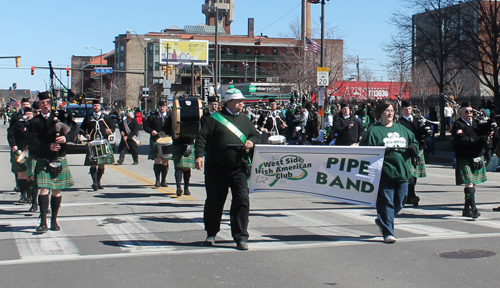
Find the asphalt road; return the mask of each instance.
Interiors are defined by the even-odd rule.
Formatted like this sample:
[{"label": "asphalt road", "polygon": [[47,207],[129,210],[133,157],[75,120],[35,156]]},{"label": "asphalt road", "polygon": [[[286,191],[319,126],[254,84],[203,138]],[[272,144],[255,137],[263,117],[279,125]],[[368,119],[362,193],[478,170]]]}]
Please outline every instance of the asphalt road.
[{"label": "asphalt road", "polygon": [[[154,189],[152,162],[147,160],[147,146],[141,146],[140,165],[132,166],[131,156],[127,155],[125,165],[108,165],[102,183],[106,189],[93,192],[83,154],[67,155],[76,185],[64,191],[59,220],[62,231],[39,234],[35,231],[38,214],[27,212],[30,206],[17,203],[19,193],[12,192],[14,177],[10,170],[9,156],[5,126],[0,126],[0,171],[3,176],[0,197],[0,287],[455,287],[497,287],[500,282],[500,213],[490,210],[500,204],[500,178],[498,173],[488,173],[489,181],[478,186],[477,202],[482,215],[477,221],[462,217],[463,187],[454,185],[454,171],[450,166],[428,165],[428,177],[419,180],[417,187],[421,206],[405,208],[396,220],[396,244],[384,244],[375,224],[375,209],[287,193],[257,193],[251,195],[251,203],[249,252],[236,250],[230,235],[228,201],[216,247],[203,246],[204,234],[202,216],[205,196],[202,171],[193,171],[191,196],[176,197],[172,170],[168,176],[169,188]],[[443,257],[447,251],[452,258]]]}]

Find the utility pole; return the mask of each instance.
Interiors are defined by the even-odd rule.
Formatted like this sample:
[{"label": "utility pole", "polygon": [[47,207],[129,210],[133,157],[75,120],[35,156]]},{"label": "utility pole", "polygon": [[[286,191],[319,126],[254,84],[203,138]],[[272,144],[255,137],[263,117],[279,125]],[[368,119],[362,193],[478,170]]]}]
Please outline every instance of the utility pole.
[{"label": "utility pole", "polygon": [[219,8],[215,7],[215,50],[214,48],[215,53],[215,57],[214,62],[215,62],[214,71],[214,85],[216,93],[215,93],[217,96],[218,84],[218,22],[219,24],[218,15],[218,9]]}]

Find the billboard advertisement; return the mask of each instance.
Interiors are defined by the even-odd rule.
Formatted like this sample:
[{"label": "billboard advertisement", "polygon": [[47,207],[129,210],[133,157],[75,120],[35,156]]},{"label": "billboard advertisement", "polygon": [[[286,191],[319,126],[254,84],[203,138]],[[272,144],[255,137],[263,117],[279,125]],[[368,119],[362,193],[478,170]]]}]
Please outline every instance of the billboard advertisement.
[{"label": "billboard advertisement", "polygon": [[160,56],[161,54],[160,63],[163,65],[167,65],[167,58],[168,60],[168,65],[190,64],[194,62],[194,65],[208,65],[208,50],[209,42],[202,40],[190,40],[168,39],[160,39]]}]

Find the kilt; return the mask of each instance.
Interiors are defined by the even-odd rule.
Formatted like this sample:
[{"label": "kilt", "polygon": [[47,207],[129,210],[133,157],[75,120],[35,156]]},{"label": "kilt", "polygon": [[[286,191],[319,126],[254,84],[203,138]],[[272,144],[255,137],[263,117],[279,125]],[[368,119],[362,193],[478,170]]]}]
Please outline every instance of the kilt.
[{"label": "kilt", "polygon": [[27,161],[27,176],[29,177],[35,175],[35,170],[37,163],[38,158],[35,156],[31,154],[30,154]]},{"label": "kilt", "polygon": [[418,156],[420,159],[420,164],[415,167],[412,164],[411,169],[411,175],[417,178],[422,178],[428,176],[426,175],[425,164],[425,159],[424,155],[423,150],[419,150],[419,154]]},{"label": "kilt", "polygon": [[[86,151],[86,155],[84,163],[84,166],[95,166],[105,164],[112,164],[115,162],[113,153],[105,157],[100,157],[92,159],[90,157],[90,149],[88,145],[87,146]],[[108,142],[108,147],[112,152],[112,149]]]},{"label": "kilt", "polygon": [[66,157],[58,157],[62,164],[62,170],[56,178],[52,178],[47,169],[48,164],[53,160],[43,159],[38,159],[36,166],[36,170],[37,183],[39,188],[55,189],[59,190],[70,187],[74,185],[74,181],[72,177]]},{"label": "kilt", "polygon": [[174,162],[174,167],[177,168],[190,168],[194,169],[195,167],[194,145],[190,145],[192,149],[191,153],[188,157],[184,157],[183,154],[185,150],[183,145],[175,145],[174,143],[172,151],[173,156],[172,158]]},{"label": "kilt", "polygon": [[[153,160],[156,158],[160,158],[158,155],[158,150],[156,141],[153,141],[150,137],[148,160]],[[171,157],[160,157],[164,160],[170,160],[173,158]]]},{"label": "kilt", "polygon": [[17,162],[18,155],[14,152],[11,152],[11,159],[10,157],[11,165],[11,171],[14,173],[22,172],[26,172],[27,171],[28,163],[28,159],[23,163],[22,164]]},{"label": "kilt", "polygon": [[486,171],[483,158],[483,166],[481,169],[474,171],[471,168],[473,160],[471,159],[456,159],[456,163],[455,174],[456,185],[466,184],[471,183],[477,184],[485,182],[487,179]]}]

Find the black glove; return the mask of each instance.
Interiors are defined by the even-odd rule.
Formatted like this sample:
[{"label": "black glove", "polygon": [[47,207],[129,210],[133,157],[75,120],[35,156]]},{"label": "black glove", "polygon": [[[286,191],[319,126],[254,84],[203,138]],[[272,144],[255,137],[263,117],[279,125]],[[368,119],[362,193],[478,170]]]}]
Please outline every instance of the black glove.
[{"label": "black glove", "polygon": [[415,167],[421,164],[421,160],[420,157],[416,156],[418,157],[411,157],[411,162],[414,167]]},{"label": "black glove", "polygon": [[413,155],[418,155],[418,150],[416,146],[415,145],[411,145],[406,149]]},{"label": "black glove", "polygon": [[478,161],[477,158],[473,159],[472,168],[471,166],[472,170],[476,171],[482,168],[483,166],[483,162],[481,158],[479,156],[478,159],[479,157]]},{"label": "black glove", "polygon": [[425,126],[425,136],[429,137],[432,136],[433,131],[432,131],[431,127],[427,126]]}]

